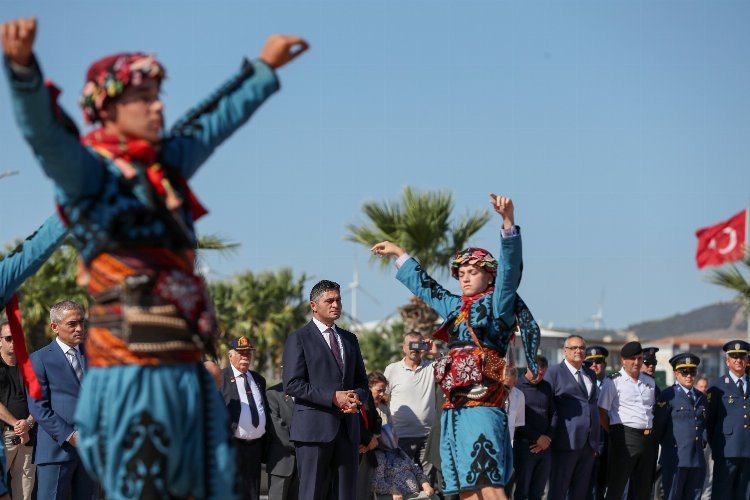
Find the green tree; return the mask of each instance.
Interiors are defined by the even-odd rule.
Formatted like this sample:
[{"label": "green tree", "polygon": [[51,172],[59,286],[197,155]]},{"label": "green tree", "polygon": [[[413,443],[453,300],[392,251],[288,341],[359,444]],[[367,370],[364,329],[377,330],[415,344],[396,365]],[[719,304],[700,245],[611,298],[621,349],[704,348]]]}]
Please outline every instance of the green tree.
[{"label": "green tree", "polygon": [[295,277],[290,269],[286,268],[278,271],[268,271],[255,274],[249,271],[235,276],[230,279],[212,282],[209,287],[222,330],[219,336],[221,353],[226,353],[226,343],[232,339],[242,336],[249,337],[256,347],[255,355],[260,371],[269,375],[272,380],[280,380],[281,362],[285,340],[288,335],[307,321],[309,306],[303,291],[306,278],[305,274]]},{"label": "green tree", "polygon": [[738,300],[742,303],[746,312],[750,313],[750,281],[747,276],[750,276],[750,251],[746,251],[745,256],[739,265],[732,264],[724,268],[713,271],[707,278],[708,282],[727,288],[736,292]]},{"label": "green tree", "polygon": [[387,326],[370,330],[366,330],[358,333],[358,337],[360,348],[365,364],[368,373],[375,371],[383,371],[387,365],[402,358],[403,354],[401,347],[403,341],[404,329],[404,325],[401,321]]},{"label": "green tree", "polygon": [[[490,212],[486,210],[468,212],[457,219],[453,218],[454,204],[452,194],[447,191],[435,191],[419,192],[408,186],[404,188],[401,199],[394,202],[382,202],[372,201],[364,203],[362,210],[367,219],[364,224],[348,224],[346,239],[363,245],[368,248],[381,241],[389,240],[402,247],[418,260],[424,269],[431,274],[446,274],[447,265],[458,250],[466,247],[469,241],[490,219]],[[400,308],[406,331],[418,331],[424,335],[431,333],[438,315],[418,299],[413,298],[410,304]],[[385,259],[376,259],[385,270],[393,264]]]}]

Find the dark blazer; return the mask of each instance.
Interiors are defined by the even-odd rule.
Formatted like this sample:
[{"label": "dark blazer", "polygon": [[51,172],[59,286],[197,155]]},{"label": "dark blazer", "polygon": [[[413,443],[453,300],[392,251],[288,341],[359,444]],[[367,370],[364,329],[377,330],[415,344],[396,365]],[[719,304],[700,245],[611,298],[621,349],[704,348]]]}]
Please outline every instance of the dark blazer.
[{"label": "dark blazer", "polygon": [[[241,411],[241,402],[233,371],[231,367],[227,367],[222,370],[223,381],[221,391],[222,396],[229,414],[231,435],[233,435],[237,429]],[[266,417],[266,432],[263,436],[264,440],[270,426],[270,420],[267,409],[268,405],[266,397],[266,382],[265,378],[255,371],[249,370],[248,373],[251,374],[260,391],[262,398],[263,409]]]},{"label": "dark blazer", "polygon": [[[81,385],[65,354],[54,339],[50,344],[31,354],[30,359],[42,390],[42,398],[38,401],[28,396],[29,411],[39,425],[36,445],[34,451],[34,464],[41,464],[78,460],[76,449],[65,440],[75,431],[73,420]],[[85,353],[82,345],[80,345],[81,355]]]},{"label": "dark blazer", "polygon": [[272,475],[286,477],[291,476],[294,472],[296,467],[295,450],[294,446],[290,439],[289,431],[294,405],[294,400],[283,392],[283,387],[281,383],[268,388],[266,393],[268,404],[266,417],[271,420],[271,425],[268,430],[267,449],[267,472]]},{"label": "dark blazer", "polygon": [[695,407],[691,404],[685,391],[675,385],[661,392],[655,406],[654,415],[654,430],[661,446],[659,461],[664,467],[686,467],[697,468],[706,466],[704,451],[704,447],[706,443],[705,422],[708,404],[706,396],[696,389]]},{"label": "dark blazer", "polygon": [[545,380],[550,383],[554,397],[555,409],[551,422],[552,450],[581,450],[587,442],[593,450],[598,450],[600,438],[600,426],[598,406],[597,402],[599,393],[594,372],[583,364],[581,368],[583,375],[591,381],[592,388],[588,397],[584,396],[576,379],[563,361],[559,364],[551,366],[545,375]]},{"label": "dark blazer", "polygon": [[367,376],[356,336],[352,333],[337,327],[344,353],[344,372],[343,375],[327,343],[314,323],[310,321],[307,325],[292,333],[287,339],[283,356],[283,379],[284,391],[295,398],[295,403],[290,434],[290,440],[295,441],[317,443],[326,443],[334,440],[341,425],[345,425],[350,439],[355,443],[359,443],[359,414],[342,414],[339,408],[334,405],[333,400],[336,391],[355,390],[362,402],[366,399],[368,390]]},{"label": "dark blazer", "polygon": [[745,427],[749,420],[750,411],[748,401],[733,382],[728,373],[712,381],[707,392],[709,407],[707,425],[708,436],[714,458],[750,458],[750,434]]}]

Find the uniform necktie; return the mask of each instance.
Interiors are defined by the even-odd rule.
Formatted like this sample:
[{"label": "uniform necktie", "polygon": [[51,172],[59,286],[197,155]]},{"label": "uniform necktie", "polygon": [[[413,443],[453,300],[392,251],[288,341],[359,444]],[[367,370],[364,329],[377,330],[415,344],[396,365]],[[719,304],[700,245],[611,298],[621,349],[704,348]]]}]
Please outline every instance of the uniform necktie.
[{"label": "uniform necktie", "polygon": [[581,372],[579,369],[576,373],[578,383],[585,396],[588,397],[588,392],[584,381],[582,377]]},{"label": "uniform necktie", "polygon": [[737,385],[740,392],[743,396],[744,398],[746,395],[745,389],[744,385],[744,382],[742,378],[739,378],[737,382]]},{"label": "uniform necktie", "polygon": [[251,413],[251,419],[253,427],[258,427],[259,423],[259,415],[258,410],[252,390],[247,377],[247,373],[243,373],[239,376],[244,380],[244,384],[248,401],[249,408]]},{"label": "uniform necktie", "polygon": [[696,407],[695,406],[695,399],[692,390],[690,391],[688,391],[687,396],[692,408]]},{"label": "uniform necktie", "polygon": [[323,332],[328,334],[327,335],[329,347],[339,367],[343,373],[344,366],[339,347],[338,341],[334,333],[332,328],[328,328]]},{"label": "uniform necktie", "polygon": [[71,347],[67,352],[68,359],[70,364],[74,370],[75,374],[79,381],[82,381],[83,375],[83,370],[79,362],[77,355],[77,350]]}]

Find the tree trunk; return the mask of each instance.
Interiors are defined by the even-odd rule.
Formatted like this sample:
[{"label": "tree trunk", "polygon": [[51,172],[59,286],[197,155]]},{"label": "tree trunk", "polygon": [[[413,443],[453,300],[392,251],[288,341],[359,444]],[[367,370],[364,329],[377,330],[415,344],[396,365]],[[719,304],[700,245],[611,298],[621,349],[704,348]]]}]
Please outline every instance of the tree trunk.
[{"label": "tree trunk", "polygon": [[404,323],[404,333],[418,333],[426,338],[430,338],[432,334],[438,327],[439,315],[424,302],[416,297],[412,297],[409,304],[398,308]]}]

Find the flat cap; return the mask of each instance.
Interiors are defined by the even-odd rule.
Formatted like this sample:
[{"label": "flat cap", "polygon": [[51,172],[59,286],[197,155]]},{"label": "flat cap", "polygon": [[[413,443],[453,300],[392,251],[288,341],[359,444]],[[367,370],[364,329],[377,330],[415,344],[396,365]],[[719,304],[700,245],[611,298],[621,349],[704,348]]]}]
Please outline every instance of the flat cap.
[{"label": "flat cap", "polygon": [[636,341],[632,341],[625,344],[622,348],[620,352],[620,356],[624,358],[629,358],[637,355],[642,353],[643,349],[640,343]]},{"label": "flat cap", "polygon": [[230,349],[238,351],[245,350],[254,350],[255,348],[253,344],[246,338],[246,337],[242,336],[228,343],[229,350]]},{"label": "flat cap", "polygon": [[592,361],[596,359],[605,359],[610,355],[607,349],[601,346],[591,346],[586,349],[586,355],[584,361]]},{"label": "flat cap", "polygon": [[750,349],[750,345],[748,342],[741,340],[733,340],[728,342],[723,346],[723,350],[729,355],[737,355],[741,356],[746,355]]},{"label": "flat cap", "polygon": [[643,350],[644,359],[644,363],[653,364],[657,364],[656,353],[660,349],[656,347],[644,347]]}]

